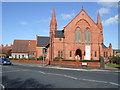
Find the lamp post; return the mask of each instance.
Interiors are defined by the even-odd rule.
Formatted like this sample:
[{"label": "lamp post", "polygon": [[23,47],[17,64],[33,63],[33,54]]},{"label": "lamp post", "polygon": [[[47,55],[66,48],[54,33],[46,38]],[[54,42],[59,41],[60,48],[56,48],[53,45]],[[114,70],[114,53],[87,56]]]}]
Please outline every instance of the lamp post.
[{"label": "lamp post", "polygon": [[46,52],[46,48],[43,48],[43,67],[44,65],[45,56]]}]

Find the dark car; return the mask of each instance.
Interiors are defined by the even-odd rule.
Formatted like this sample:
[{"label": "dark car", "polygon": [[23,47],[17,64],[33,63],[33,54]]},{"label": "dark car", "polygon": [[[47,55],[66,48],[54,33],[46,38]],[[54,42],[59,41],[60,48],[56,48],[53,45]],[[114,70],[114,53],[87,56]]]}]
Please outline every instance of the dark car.
[{"label": "dark car", "polygon": [[5,65],[11,65],[12,64],[10,60],[7,58],[2,58],[2,64]]}]

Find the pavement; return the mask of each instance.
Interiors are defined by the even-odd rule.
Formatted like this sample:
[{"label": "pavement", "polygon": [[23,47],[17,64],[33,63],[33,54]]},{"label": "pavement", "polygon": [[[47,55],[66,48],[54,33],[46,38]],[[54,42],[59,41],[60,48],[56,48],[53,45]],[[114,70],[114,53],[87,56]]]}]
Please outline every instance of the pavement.
[{"label": "pavement", "polygon": [[120,85],[118,82],[118,73],[120,72],[114,72],[117,70],[106,70],[90,69],[74,68],[70,68],[54,66],[44,66],[39,64],[35,64],[17,63],[13,63],[13,65],[4,65],[0,68],[2,68],[2,71],[0,72],[2,76],[2,83],[0,83],[0,87],[3,89],[7,89],[11,88],[14,90],[13,88],[49,88],[85,88],[115,88],[117,89]]},{"label": "pavement", "polygon": [[63,67],[59,66],[49,65],[43,64],[45,65],[41,64],[37,64],[23,63],[13,62],[13,64],[22,65],[26,66],[26,65],[35,67],[39,67],[52,68],[58,69],[71,70],[84,71],[101,71],[114,72],[120,72],[120,70],[118,68],[107,66],[105,66],[105,69],[101,69],[87,68],[83,68],[79,67],[77,68],[73,67],[75,68],[67,67]]}]

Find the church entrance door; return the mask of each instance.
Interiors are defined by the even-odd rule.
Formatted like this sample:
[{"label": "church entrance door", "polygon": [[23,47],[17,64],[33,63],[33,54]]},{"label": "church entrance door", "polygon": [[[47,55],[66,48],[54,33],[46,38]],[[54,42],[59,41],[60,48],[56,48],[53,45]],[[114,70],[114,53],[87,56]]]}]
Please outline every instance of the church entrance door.
[{"label": "church entrance door", "polygon": [[80,49],[77,49],[75,54],[75,58],[79,60],[82,59],[82,53]]}]

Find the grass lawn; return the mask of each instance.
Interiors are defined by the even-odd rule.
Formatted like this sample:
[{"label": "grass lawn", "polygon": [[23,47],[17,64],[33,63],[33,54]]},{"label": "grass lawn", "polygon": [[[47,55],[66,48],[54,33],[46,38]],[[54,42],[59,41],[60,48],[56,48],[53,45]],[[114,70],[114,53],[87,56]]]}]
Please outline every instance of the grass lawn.
[{"label": "grass lawn", "polygon": [[109,66],[114,67],[120,67],[120,64],[119,64],[108,63],[105,65]]}]

